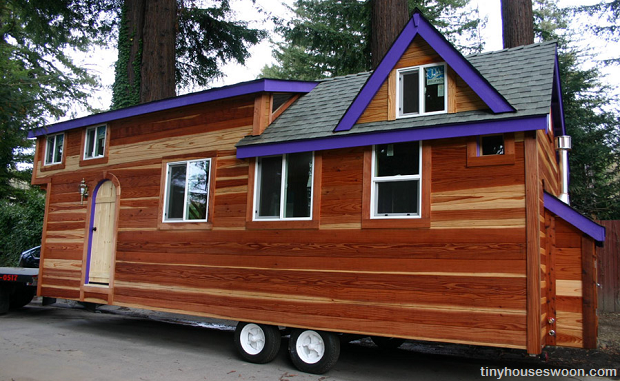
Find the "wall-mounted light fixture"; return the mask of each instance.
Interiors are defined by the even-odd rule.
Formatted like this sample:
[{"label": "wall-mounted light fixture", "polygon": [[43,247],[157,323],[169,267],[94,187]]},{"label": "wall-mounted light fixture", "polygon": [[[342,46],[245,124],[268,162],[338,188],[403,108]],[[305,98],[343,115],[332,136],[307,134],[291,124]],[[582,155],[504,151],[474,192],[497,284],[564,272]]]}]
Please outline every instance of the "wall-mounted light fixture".
[{"label": "wall-mounted light fixture", "polygon": [[80,193],[81,199],[81,205],[83,205],[83,203],[84,199],[88,197],[88,187],[86,183],[85,182],[84,178],[83,178],[79,186]]}]

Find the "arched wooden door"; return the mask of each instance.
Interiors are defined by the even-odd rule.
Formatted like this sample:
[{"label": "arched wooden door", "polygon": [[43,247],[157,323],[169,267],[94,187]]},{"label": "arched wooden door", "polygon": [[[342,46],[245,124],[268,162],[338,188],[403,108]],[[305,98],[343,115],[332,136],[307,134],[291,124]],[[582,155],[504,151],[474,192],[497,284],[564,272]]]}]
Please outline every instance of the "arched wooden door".
[{"label": "arched wooden door", "polygon": [[89,258],[89,267],[87,283],[94,284],[109,285],[111,268],[112,262],[114,258],[115,247],[114,238],[116,215],[116,200],[117,202],[116,188],[111,181],[106,181],[100,185],[96,191],[92,223],[90,236],[91,240]]}]

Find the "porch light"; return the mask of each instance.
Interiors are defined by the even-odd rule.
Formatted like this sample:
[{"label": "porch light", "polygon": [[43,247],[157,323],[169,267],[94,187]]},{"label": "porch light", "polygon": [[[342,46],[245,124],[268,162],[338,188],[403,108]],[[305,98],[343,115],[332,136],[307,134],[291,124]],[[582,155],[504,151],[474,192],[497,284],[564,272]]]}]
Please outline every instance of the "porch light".
[{"label": "porch light", "polygon": [[80,193],[81,199],[81,205],[83,205],[83,203],[84,199],[88,197],[88,187],[86,183],[85,184],[85,179],[83,178],[79,186]]}]

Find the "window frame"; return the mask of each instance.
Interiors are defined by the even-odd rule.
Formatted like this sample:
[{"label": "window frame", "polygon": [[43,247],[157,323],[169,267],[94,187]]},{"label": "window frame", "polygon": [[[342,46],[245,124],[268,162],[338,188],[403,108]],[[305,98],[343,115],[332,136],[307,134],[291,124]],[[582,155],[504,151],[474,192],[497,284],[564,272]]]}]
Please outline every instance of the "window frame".
[{"label": "window frame", "polygon": [[[45,144],[46,146],[43,160],[44,166],[52,166],[59,165],[63,164],[65,155],[66,141],[66,137],[65,133],[59,133],[55,134],[49,135],[45,137]],[[60,161],[55,161],[54,159],[56,155],[56,144],[58,136],[62,136],[62,148],[60,152]],[[50,138],[53,138],[53,146],[52,161],[48,163],[48,156],[50,148]]]},{"label": "window frame", "polygon": [[[197,224],[210,222],[212,206],[211,204],[213,188],[213,162],[212,158],[197,158],[199,159],[176,160],[165,162],[164,171],[162,175],[163,180],[163,198],[160,223],[164,224]],[[188,183],[190,177],[186,176],[185,182],[183,206],[183,219],[170,219],[166,218],[169,199],[168,199],[170,187],[168,180],[169,180],[170,166],[172,165],[185,163],[187,172],[187,168],[191,162],[200,162],[205,161],[209,163],[209,171],[208,175],[206,209],[205,214],[206,218],[198,220],[189,220],[186,215],[187,210]]]},{"label": "window frame", "polygon": [[[310,213],[310,217],[285,217],[284,214],[286,206],[285,198],[286,196],[286,185],[285,181],[288,167],[288,158],[290,154],[264,156],[256,159],[256,163],[254,166],[254,178],[252,212],[252,221],[257,222],[280,221],[312,221],[314,216],[316,184],[315,178],[316,174],[316,155],[314,151],[312,151],[312,160],[311,164],[312,168],[311,178]],[[280,186],[280,200],[279,217],[270,216],[260,217],[258,214],[258,205],[260,193],[260,189],[259,185],[261,180],[260,159],[267,158],[272,157],[282,157],[281,171],[282,175]]]},{"label": "window frame", "polygon": [[[381,176],[376,176],[377,162],[377,158],[376,151],[377,145],[372,145],[371,179],[370,200],[371,204],[370,217],[372,219],[407,219],[422,218],[422,183],[423,167],[422,163],[423,157],[422,153],[423,149],[422,141],[418,141],[419,145],[419,149],[418,156],[419,160],[418,173],[417,175],[403,175]],[[418,196],[417,205],[418,213],[414,214],[406,213],[396,213],[379,215],[378,210],[378,201],[377,197],[378,193],[378,187],[380,183],[406,182],[407,181],[417,181]],[[395,145],[400,143],[391,143]]]},{"label": "window frame", "polygon": [[[86,128],[84,134],[83,150],[82,157],[82,161],[100,159],[106,156],[108,144],[108,130],[107,125],[103,124]],[[103,127],[105,130],[103,140],[103,151],[98,155],[94,155],[97,146],[97,134],[98,130]],[[88,135],[90,131],[94,131],[95,136],[94,137],[92,150],[94,154],[91,156],[87,156],[87,147],[89,143]]]},{"label": "window frame", "polygon": [[[396,70],[396,104],[395,115],[396,119],[423,116],[442,114],[448,113],[449,102],[448,97],[449,93],[448,88],[449,83],[448,78],[449,75],[447,63],[443,62],[434,63],[402,68]],[[426,86],[423,73],[425,68],[433,66],[443,66],[444,72],[444,109],[439,111],[425,112],[425,90]],[[403,89],[403,76],[414,71],[418,72],[418,113],[404,113],[401,111],[402,107],[404,94]]]},{"label": "window frame", "polygon": [[[467,167],[502,165],[515,165],[515,133],[493,133],[491,134],[486,134],[469,137],[467,144]],[[504,143],[504,154],[482,155],[481,152],[481,145],[480,147],[481,137],[488,136],[492,136],[495,135],[503,135]]]}]

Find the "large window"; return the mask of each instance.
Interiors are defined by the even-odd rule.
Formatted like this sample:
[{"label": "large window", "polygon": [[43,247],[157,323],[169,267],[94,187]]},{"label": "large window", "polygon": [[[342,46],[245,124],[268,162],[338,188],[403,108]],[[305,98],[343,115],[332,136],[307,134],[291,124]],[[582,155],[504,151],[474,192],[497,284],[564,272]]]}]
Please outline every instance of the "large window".
[{"label": "large window", "polygon": [[433,64],[410,68],[402,69],[398,71],[398,111],[397,115],[400,117],[413,116],[432,113],[444,113],[447,109],[447,97],[446,64]]},{"label": "large window", "polygon": [[47,137],[46,144],[45,165],[59,164],[62,163],[63,152],[64,146],[64,134],[56,134]]},{"label": "large window", "polygon": [[166,190],[164,210],[164,222],[202,222],[207,221],[210,177],[210,171],[211,159],[202,159],[190,161],[167,163],[166,186]]},{"label": "large window", "polygon": [[104,125],[101,126],[93,127],[86,129],[85,144],[84,155],[84,159],[91,159],[96,158],[103,157],[105,152],[106,134],[107,127]]},{"label": "large window", "polygon": [[407,142],[403,143],[376,145],[373,152],[372,182],[371,199],[371,218],[410,218],[420,217],[421,203],[421,192],[422,152],[420,142]]},{"label": "large window", "polygon": [[255,207],[254,220],[311,219],[312,215],[313,179],[313,168],[314,156],[312,152],[307,152],[277,156],[258,158],[255,192]]}]

